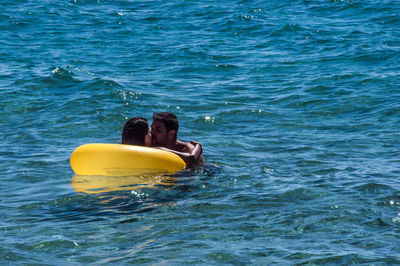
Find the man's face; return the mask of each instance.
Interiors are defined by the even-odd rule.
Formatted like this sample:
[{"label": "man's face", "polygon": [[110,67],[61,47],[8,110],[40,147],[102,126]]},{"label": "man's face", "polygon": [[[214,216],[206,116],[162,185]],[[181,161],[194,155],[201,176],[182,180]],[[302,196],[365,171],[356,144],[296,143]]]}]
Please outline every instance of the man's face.
[{"label": "man's face", "polygon": [[162,122],[156,120],[155,122],[154,120],[151,126],[152,144],[153,147],[163,147],[167,144],[168,138],[168,132],[165,126]]}]

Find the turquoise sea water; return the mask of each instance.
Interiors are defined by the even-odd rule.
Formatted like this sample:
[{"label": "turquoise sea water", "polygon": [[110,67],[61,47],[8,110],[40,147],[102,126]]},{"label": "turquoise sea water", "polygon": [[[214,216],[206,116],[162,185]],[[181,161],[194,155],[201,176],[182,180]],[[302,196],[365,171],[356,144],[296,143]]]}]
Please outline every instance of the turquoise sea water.
[{"label": "turquoise sea water", "polygon": [[[280,264],[400,264],[400,3],[396,1],[250,1],[102,1],[63,1],[3,0],[0,4],[0,211],[0,263],[14,265],[144,264],[152,265],[209,264],[257,265]],[[171,111],[180,119],[179,137],[184,140],[197,140],[203,144],[207,167],[195,171],[179,173],[175,182],[158,186],[91,194],[76,192],[71,184],[74,174],[69,165],[70,153],[80,145],[93,142],[119,143],[122,125],[130,117],[141,115],[150,119],[155,111]]]}]

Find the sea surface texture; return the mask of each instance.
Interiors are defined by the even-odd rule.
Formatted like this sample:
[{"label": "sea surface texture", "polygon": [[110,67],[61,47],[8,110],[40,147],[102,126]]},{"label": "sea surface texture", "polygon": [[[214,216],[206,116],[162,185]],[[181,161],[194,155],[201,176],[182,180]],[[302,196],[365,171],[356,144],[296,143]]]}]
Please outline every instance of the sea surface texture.
[{"label": "sea surface texture", "polygon": [[[112,264],[177,265],[187,264],[214,265],[360,264],[375,265],[400,264],[400,1],[381,0],[361,1],[310,0],[156,1],[67,0],[63,1],[0,0],[0,265],[89,265]],[[196,140],[202,143],[207,166],[161,178],[150,184],[144,179],[140,182],[113,177],[78,177],[71,169],[69,159],[75,148],[86,143],[119,143],[123,125],[130,117],[143,116],[151,121],[153,112],[168,111],[176,114],[180,123],[179,138],[186,141]],[[115,187],[89,188],[102,182],[121,183]],[[76,189],[77,185],[89,185],[88,189]]]}]

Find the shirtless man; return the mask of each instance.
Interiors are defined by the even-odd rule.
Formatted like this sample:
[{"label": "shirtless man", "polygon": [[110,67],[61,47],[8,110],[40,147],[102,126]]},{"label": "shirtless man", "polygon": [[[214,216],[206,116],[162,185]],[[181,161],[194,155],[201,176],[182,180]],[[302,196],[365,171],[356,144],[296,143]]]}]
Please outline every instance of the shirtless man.
[{"label": "shirtless man", "polygon": [[[193,153],[200,145],[200,150],[201,146],[198,142],[193,142],[189,143],[181,141],[177,139],[177,135],[179,124],[177,118],[174,114],[167,112],[163,112],[159,113],[153,113],[153,121],[151,126],[152,144],[153,147],[164,147],[178,152],[189,153]],[[201,150],[201,156],[200,154],[197,161],[192,164],[196,165],[204,165],[205,161]]]}]

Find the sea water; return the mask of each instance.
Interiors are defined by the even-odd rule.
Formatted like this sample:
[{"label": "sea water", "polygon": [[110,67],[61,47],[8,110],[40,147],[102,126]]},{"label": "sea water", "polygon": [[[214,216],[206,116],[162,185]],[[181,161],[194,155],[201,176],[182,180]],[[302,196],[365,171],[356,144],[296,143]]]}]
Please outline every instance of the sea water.
[{"label": "sea water", "polygon": [[[283,1],[236,0],[230,1],[149,1],[69,0],[62,1],[2,0],[0,6],[0,263],[13,265],[146,264],[152,265],[209,264],[257,265],[282,264],[400,264],[400,5],[398,1],[305,0]],[[74,176],[69,163],[70,154],[79,145],[96,142],[119,143],[123,125],[130,117],[143,116],[151,120],[153,112],[166,111],[176,114],[180,123],[179,138],[186,141],[196,140],[202,143],[207,165],[194,171],[185,171],[174,176],[172,182],[112,191],[87,193],[76,191],[72,185]]]}]

